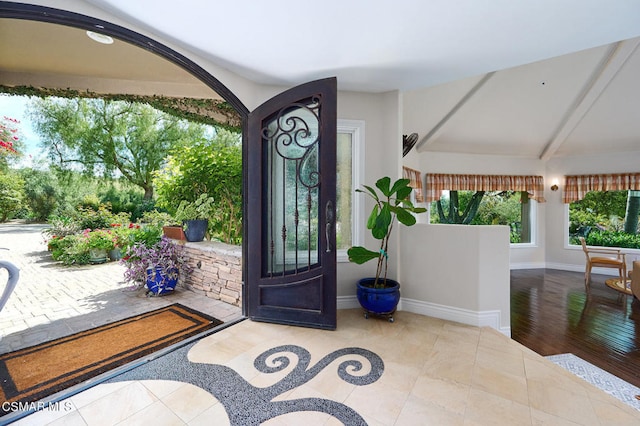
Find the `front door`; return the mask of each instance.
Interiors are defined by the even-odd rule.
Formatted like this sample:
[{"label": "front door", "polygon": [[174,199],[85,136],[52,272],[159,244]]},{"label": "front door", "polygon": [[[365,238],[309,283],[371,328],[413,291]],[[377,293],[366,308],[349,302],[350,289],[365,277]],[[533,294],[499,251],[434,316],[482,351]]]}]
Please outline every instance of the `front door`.
[{"label": "front door", "polygon": [[248,116],[247,191],[246,279],[247,315],[254,320],[329,329],[336,328],[336,267],[335,234],[336,160],[336,119],[337,87],[335,77],[304,84],[289,90],[264,103]]}]

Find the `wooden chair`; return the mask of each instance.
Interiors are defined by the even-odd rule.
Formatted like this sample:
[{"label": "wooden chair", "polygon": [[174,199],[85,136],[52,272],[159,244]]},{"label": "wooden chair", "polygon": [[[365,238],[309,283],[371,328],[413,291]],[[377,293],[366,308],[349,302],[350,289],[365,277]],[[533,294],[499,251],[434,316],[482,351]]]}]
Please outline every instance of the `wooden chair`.
[{"label": "wooden chair", "polygon": [[586,257],[585,280],[585,288],[588,293],[590,289],[591,271],[593,267],[601,267],[618,269],[620,278],[622,283],[625,283],[626,277],[626,261],[625,254],[619,249],[599,247],[587,246],[584,238],[580,237],[581,244]]},{"label": "wooden chair", "polygon": [[635,298],[640,299],[640,260],[634,260],[632,266],[632,270],[630,273],[630,277],[631,281],[630,286],[632,294]]}]

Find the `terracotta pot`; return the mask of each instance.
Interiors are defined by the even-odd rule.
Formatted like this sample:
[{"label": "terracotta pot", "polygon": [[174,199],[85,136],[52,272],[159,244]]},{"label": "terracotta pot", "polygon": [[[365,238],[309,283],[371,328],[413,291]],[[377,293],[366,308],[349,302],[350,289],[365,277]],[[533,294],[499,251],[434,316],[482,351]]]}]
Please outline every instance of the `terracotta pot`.
[{"label": "terracotta pot", "polygon": [[167,237],[173,239],[182,241],[186,241],[186,237],[183,230],[182,226],[164,226],[163,229],[163,234]]}]

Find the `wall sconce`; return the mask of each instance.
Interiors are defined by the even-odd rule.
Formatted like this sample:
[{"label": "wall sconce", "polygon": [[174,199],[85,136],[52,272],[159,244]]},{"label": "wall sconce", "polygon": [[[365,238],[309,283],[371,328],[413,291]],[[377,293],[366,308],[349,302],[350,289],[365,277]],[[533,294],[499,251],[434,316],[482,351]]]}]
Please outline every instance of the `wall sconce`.
[{"label": "wall sconce", "polygon": [[553,191],[557,191],[559,188],[558,184],[558,180],[559,179],[555,178],[552,180],[552,184],[550,188]]}]

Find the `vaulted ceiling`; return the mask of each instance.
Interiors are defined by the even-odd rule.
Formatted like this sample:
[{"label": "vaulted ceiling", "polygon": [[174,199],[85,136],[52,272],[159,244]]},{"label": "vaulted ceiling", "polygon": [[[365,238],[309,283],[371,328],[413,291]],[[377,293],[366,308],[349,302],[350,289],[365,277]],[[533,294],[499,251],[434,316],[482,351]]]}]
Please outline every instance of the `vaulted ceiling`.
[{"label": "vaulted ceiling", "polygon": [[[290,86],[316,78],[337,75],[340,89],[370,92],[400,90],[405,98],[405,132],[417,132],[421,136],[416,150],[505,155],[547,159],[554,157],[616,151],[640,152],[640,51],[640,2],[621,0],[541,0],[526,2],[464,0],[460,2],[397,0],[393,2],[364,0],[341,1],[329,0],[312,5],[294,0],[215,2],[158,0],[151,8],[148,3],[125,0],[85,0],[87,4],[143,29],[149,36],[163,39],[258,83]],[[92,90],[105,90],[115,80],[128,90],[203,93],[208,89],[178,67],[117,41],[112,46],[99,45],[72,29],[4,19],[0,24],[0,84],[31,81],[35,85],[46,85],[54,75],[70,87],[84,87],[91,80]],[[37,1],[57,8],[57,2]]]}]

